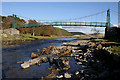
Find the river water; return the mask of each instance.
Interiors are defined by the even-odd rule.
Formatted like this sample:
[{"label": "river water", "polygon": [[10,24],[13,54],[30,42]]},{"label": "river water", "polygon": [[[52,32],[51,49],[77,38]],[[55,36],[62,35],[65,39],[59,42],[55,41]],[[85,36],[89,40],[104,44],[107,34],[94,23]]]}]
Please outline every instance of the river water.
[{"label": "river water", "polygon": [[[40,66],[34,65],[27,69],[21,69],[20,64],[17,64],[18,61],[27,61],[31,59],[31,54],[32,52],[36,52],[36,51],[38,48],[41,52],[43,48],[46,48],[50,46],[58,46],[62,45],[63,42],[75,41],[77,41],[73,39],[75,38],[62,38],[60,39],[49,39],[39,40],[33,41],[29,43],[23,44],[25,45],[21,44],[20,46],[5,48],[2,49],[2,74],[3,78],[41,78],[42,76],[46,76],[51,72],[47,69],[49,68],[49,63],[42,63]],[[80,65],[76,65],[75,63],[76,61],[72,58],[69,59],[71,68],[70,69],[68,72],[73,74],[75,71],[83,69]]]}]

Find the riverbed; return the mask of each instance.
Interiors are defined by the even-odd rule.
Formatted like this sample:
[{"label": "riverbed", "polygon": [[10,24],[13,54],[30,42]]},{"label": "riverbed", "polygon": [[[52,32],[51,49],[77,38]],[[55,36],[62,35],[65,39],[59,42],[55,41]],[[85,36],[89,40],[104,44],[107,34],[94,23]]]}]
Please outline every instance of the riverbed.
[{"label": "riverbed", "polygon": [[[3,74],[2,72],[4,78],[40,78],[48,75],[51,72],[47,69],[49,68],[49,63],[43,63],[39,66],[35,65],[30,67],[30,68],[25,69],[21,69],[20,64],[17,64],[18,61],[27,61],[31,59],[31,54],[32,52],[36,53],[38,48],[41,52],[43,48],[46,48],[50,46],[58,46],[62,45],[63,42],[78,41],[73,38],[62,38],[58,39],[49,39],[39,40],[33,41],[29,43],[23,44],[20,45],[15,47],[3,48],[2,51],[2,62],[3,62],[2,66],[2,70]],[[71,68],[70,69],[68,72],[73,74],[74,72],[78,70],[82,70],[83,69],[81,65],[76,65],[75,63],[77,62],[73,59],[75,58],[69,58]]]}]

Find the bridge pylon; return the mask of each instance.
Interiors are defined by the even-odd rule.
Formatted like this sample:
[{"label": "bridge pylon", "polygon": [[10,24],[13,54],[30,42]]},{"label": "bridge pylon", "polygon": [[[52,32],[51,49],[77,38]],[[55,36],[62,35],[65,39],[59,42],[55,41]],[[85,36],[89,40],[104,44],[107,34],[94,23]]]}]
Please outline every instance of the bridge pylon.
[{"label": "bridge pylon", "polygon": [[107,12],[107,18],[106,27],[110,27],[110,9],[108,9]]},{"label": "bridge pylon", "polygon": [[17,24],[17,18],[15,14],[13,14],[12,19],[12,28],[15,28]]}]

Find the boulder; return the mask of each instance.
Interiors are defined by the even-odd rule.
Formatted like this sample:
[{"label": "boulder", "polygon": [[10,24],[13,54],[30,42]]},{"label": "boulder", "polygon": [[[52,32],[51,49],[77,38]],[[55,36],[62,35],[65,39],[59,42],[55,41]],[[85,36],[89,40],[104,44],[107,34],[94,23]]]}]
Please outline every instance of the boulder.
[{"label": "boulder", "polygon": [[10,29],[6,29],[2,32],[12,35],[16,35],[15,34],[19,35],[19,30],[11,28]]}]

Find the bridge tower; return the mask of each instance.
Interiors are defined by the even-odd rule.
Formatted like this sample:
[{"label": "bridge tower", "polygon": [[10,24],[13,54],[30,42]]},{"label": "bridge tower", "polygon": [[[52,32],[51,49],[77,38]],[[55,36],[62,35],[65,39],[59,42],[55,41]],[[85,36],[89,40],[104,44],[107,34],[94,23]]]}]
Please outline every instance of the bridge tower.
[{"label": "bridge tower", "polygon": [[106,27],[110,27],[110,9],[108,9],[107,12],[107,18]]},{"label": "bridge tower", "polygon": [[12,24],[12,28],[15,28],[17,23],[17,18],[15,14],[13,14],[12,18],[13,16]]}]

